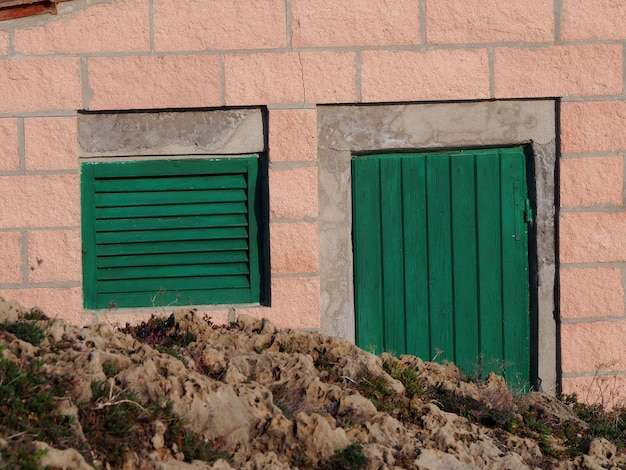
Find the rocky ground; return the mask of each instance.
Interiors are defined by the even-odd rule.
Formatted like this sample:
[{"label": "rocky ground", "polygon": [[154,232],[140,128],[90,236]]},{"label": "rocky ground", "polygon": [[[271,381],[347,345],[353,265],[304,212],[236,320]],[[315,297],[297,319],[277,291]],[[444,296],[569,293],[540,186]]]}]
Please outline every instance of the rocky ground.
[{"label": "rocky ground", "polygon": [[[235,324],[220,327],[189,309],[121,330],[105,323],[81,329],[59,320],[47,320],[41,311],[23,309],[17,303],[0,300],[0,468],[247,469],[419,469],[626,468],[622,414],[602,414],[601,410],[540,393],[512,396],[502,379],[494,375],[475,381],[462,377],[455,365],[428,363],[414,357],[374,356],[341,339],[288,330],[277,330],[270,322],[241,316]],[[579,419],[583,412],[595,418],[592,424]]]}]

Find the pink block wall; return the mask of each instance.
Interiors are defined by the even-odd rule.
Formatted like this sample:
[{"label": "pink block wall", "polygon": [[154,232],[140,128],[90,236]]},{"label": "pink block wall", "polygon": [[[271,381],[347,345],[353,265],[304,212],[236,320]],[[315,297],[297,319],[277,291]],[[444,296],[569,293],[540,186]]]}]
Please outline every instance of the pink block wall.
[{"label": "pink block wall", "polygon": [[[593,397],[594,376],[599,373],[620,383],[626,380],[626,318],[624,294],[626,282],[626,219],[624,182],[626,145],[626,99],[624,92],[625,2],[605,0],[447,0],[205,0],[116,0],[91,2],[75,0],[58,5],[60,14],[0,22],[0,261],[0,294],[79,324],[95,320],[91,313],[82,311],[79,182],[76,129],[76,110],[113,110],[261,105],[269,108],[270,208],[272,307],[250,308],[246,312],[270,318],[280,326],[319,328],[320,304],[316,104],[528,98],[560,98],[559,227],[561,345],[563,390]],[[215,321],[227,321],[228,309],[214,311]]]}]

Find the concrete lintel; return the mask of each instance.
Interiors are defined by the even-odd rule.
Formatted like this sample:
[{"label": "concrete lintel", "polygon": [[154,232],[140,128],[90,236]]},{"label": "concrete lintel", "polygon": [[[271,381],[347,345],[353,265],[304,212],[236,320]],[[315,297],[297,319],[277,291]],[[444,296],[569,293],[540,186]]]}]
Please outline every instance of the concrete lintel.
[{"label": "concrete lintel", "polygon": [[228,154],[259,153],[265,150],[262,112],[258,109],[232,109],[230,110],[192,111],[176,112],[172,111],[158,112],[78,114],[78,129],[79,151],[81,157],[161,155]]}]

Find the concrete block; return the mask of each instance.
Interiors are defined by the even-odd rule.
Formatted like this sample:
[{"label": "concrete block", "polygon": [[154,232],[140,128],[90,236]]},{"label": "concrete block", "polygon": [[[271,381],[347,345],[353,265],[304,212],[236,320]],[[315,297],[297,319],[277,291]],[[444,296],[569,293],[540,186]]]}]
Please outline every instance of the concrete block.
[{"label": "concrete block", "polygon": [[563,2],[562,15],[561,38],[568,41],[589,40],[622,40],[626,39],[626,26],[623,20],[626,16],[626,3],[619,0],[568,0]]},{"label": "concrete block", "polygon": [[0,171],[16,171],[20,168],[19,155],[18,132],[18,123],[17,119],[9,118],[0,119]]},{"label": "concrete block", "polygon": [[80,186],[78,174],[61,174],[59,175],[21,175],[0,177],[0,228],[56,227],[63,226],[80,226]]},{"label": "concrete block", "polygon": [[410,101],[469,99],[489,98],[489,68],[486,50],[435,50],[424,52],[402,51],[363,51],[362,56],[362,78],[361,93],[363,102]]},{"label": "concrete block", "polygon": [[310,103],[334,103],[357,102],[356,87],[356,63],[355,54],[351,52],[344,53],[340,52],[308,52],[299,54],[299,59],[301,63],[303,84],[303,100]]},{"label": "concrete block", "polygon": [[272,307],[237,308],[236,314],[244,313],[259,318],[267,318],[280,328],[320,328],[320,285],[318,277],[287,277],[285,278],[272,278]]},{"label": "concrete block", "polygon": [[10,40],[9,35],[8,33],[4,31],[0,31],[0,55],[7,55],[9,51]]},{"label": "concrete block", "polygon": [[553,46],[529,49],[515,48],[497,48],[495,52],[494,71],[494,85],[496,98],[510,98],[577,95],[609,95],[622,93],[622,46],[611,44],[594,44],[577,46]]},{"label": "concrete block", "polygon": [[269,170],[270,214],[270,219],[289,218],[297,219],[307,217],[317,217],[318,213],[318,192],[317,167],[301,167],[288,170]]},{"label": "concrete block", "polygon": [[582,318],[621,317],[625,315],[625,307],[624,290],[621,270],[614,268],[563,268],[560,272],[560,314],[562,318]]},{"label": "concrete block", "polygon": [[590,152],[599,152],[626,149],[626,133],[622,131],[626,126],[626,101],[592,101],[590,102],[566,102],[561,104],[561,149],[563,153]]},{"label": "concrete block", "polygon": [[78,170],[77,135],[77,127],[76,118],[50,117],[43,118],[25,118],[24,123],[25,145],[25,164],[27,170]]},{"label": "concrete block", "polygon": [[73,11],[65,11],[33,28],[15,28],[15,52],[28,55],[106,52],[134,52],[150,50],[149,20],[149,0],[126,0],[107,3],[92,4],[85,8],[78,8]]},{"label": "concrete block", "polygon": [[562,212],[560,218],[560,262],[565,263],[590,263],[613,262],[626,262],[626,212],[609,213],[589,212]]},{"label": "concrete block", "polygon": [[478,43],[517,42],[550,42],[554,40],[554,9],[552,0],[523,0],[519,1],[499,0],[426,0],[427,26],[426,36],[428,44],[455,44]]},{"label": "concrete block", "polygon": [[270,225],[271,270],[272,274],[291,274],[314,273],[319,270],[319,235],[317,223],[303,222],[295,223],[274,223]]},{"label": "concrete block", "polygon": [[419,5],[417,1],[409,0],[379,0],[373,1],[351,0],[295,0],[292,4],[292,46],[297,47],[333,47],[411,45],[420,44],[419,19]]},{"label": "concrete block", "polygon": [[617,371],[614,372],[603,370],[591,376],[573,377],[563,378],[562,383],[563,389],[563,393],[567,395],[576,393],[578,401],[592,405],[599,405],[606,409],[610,409],[617,406],[623,407],[626,399],[626,375]]},{"label": "concrete block", "polygon": [[49,282],[82,281],[81,235],[79,229],[71,230],[29,231],[28,236],[28,260],[29,274],[28,279],[29,283]]},{"label": "concrete block", "polygon": [[162,51],[225,50],[282,48],[286,46],[286,19],[285,4],[283,0],[257,0],[253,1],[229,0],[216,0],[209,2],[170,0],[154,0],[154,32],[155,50]]},{"label": "concrete block", "polygon": [[22,271],[22,236],[21,232],[15,231],[9,232],[0,232],[0,266],[3,266],[0,270],[0,284],[22,283],[24,281]]},{"label": "concrete block", "polygon": [[134,109],[200,107],[220,106],[221,102],[221,68],[219,56],[210,55],[176,55],[174,56],[136,56],[114,57],[94,57],[88,59],[88,82],[91,93],[88,109],[92,110],[107,109]]},{"label": "concrete block", "polygon": [[4,78],[3,85],[0,89],[0,112],[18,112],[60,110],[74,110],[82,108],[82,95],[79,60],[78,58],[63,58],[17,59],[0,61],[0,77]]},{"label": "concrete block", "polygon": [[225,60],[225,92],[227,105],[260,105],[282,103],[296,103],[304,101],[304,94],[302,64],[298,53],[291,52],[289,53],[265,53],[226,55]]},{"label": "concrete block", "polygon": [[624,178],[624,156],[607,156],[605,157],[592,157],[564,159],[560,163],[560,203],[562,207],[610,205],[620,206],[623,202]]},{"label": "concrete block", "polygon": [[593,373],[599,370],[611,370],[622,371],[626,370],[626,357],[624,353],[623,340],[626,334],[626,320],[621,321],[601,321],[586,323],[565,323],[561,325],[561,336],[562,368],[564,374],[575,373]]},{"label": "concrete block", "polygon": [[269,114],[269,156],[271,162],[288,161],[315,161],[317,157],[317,109],[291,109],[289,110],[271,110]]},{"label": "concrete block", "polygon": [[11,289],[0,290],[0,296],[7,300],[16,300],[24,307],[29,309],[37,307],[41,309],[49,318],[57,318],[62,319],[76,326],[82,326],[86,323],[82,313],[82,289],[79,287],[50,287],[48,288],[35,288]]}]

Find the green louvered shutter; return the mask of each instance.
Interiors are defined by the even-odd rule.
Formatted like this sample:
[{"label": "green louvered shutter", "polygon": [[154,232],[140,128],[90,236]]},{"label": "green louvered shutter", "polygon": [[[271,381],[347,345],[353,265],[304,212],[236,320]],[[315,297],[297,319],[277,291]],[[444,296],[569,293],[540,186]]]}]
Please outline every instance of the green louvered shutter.
[{"label": "green louvered shutter", "polygon": [[481,366],[484,373],[494,370],[505,373],[508,381],[521,386],[530,384],[530,338],[528,240],[528,206],[525,156],[522,147],[418,154],[371,155],[355,157],[352,162],[355,299],[357,344],[364,348],[412,354],[427,360],[453,361],[468,373]]},{"label": "green louvered shutter", "polygon": [[257,203],[258,156],[236,158],[151,160],[83,163],[81,169],[84,304],[86,308],[135,307],[199,304],[246,303],[260,302],[259,225]]}]

